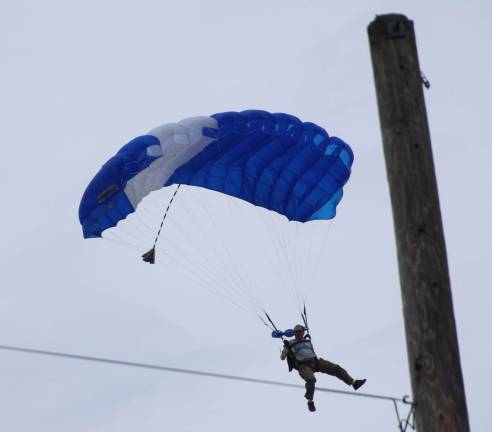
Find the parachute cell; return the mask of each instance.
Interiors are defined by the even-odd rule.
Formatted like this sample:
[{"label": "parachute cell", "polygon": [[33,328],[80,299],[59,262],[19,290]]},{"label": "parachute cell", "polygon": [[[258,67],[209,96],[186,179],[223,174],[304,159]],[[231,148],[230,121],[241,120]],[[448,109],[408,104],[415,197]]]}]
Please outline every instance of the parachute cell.
[{"label": "parachute cell", "polygon": [[89,184],[80,202],[79,217],[85,238],[100,237],[103,231],[114,226],[133,212],[144,197],[152,191],[174,184],[184,184],[214,190],[282,214],[290,220],[302,222],[319,219],[330,219],[335,216],[336,206],[343,196],[342,188],[349,178],[353,157],[350,147],[338,137],[330,137],[324,129],[313,123],[303,123],[297,118],[287,114],[251,110],[240,112],[225,112],[206,117],[195,117],[158,127],[147,134],[134,139],[120,149],[117,154],[107,161]]}]

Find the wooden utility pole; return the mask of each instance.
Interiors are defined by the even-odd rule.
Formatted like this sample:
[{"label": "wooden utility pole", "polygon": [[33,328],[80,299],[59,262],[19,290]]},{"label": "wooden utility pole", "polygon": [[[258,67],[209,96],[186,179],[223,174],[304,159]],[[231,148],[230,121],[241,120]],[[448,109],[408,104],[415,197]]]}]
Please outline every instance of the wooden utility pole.
[{"label": "wooden utility pole", "polygon": [[385,157],[393,211],[409,363],[415,407],[415,419],[418,432],[456,432],[469,431],[468,418],[453,309],[445,245],[429,131],[424,99],[420,67],[418,61],[413,22],[402,15],[392,14],[377,17],[368,27]]}]

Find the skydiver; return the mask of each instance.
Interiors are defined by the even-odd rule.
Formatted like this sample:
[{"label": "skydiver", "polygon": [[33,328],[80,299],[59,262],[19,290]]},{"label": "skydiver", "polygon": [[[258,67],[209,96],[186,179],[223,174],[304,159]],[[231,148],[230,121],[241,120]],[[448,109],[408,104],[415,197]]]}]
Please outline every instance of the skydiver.
[{"label": "skydiver", "polygon": [[315,388],[316,379],[314,373],[319,372],[335,376],[356,390],[360,388],[366,381],[366,379],[358,379],[354,380],[345,369],[338,365],[317,357],[315,353],[309,337],[305,337],[305,328],[301,325],[296,325],[293,330],[294,332],[294,339],[288,340],[284,340],[284,348],[279,359],[290,361],[289,365],[298,370],[299,374],[305,381],[306,392],[305,397],[308,401],[307,403],[309,411],[316,411],[313,399]]}]

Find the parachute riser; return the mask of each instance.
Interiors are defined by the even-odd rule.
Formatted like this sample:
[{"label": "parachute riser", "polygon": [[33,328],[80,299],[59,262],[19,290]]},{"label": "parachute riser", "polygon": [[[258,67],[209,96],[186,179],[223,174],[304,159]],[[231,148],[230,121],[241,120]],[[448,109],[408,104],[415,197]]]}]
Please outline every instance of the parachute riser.
[{"label": "parachute riser", "polygon": [[[279,331],[277,327],[266,311],[263,311],[267,319],[271,324],[274,330],[272,333],[272,337],[278,338],[279,336],[282,341],[284,346],[288,351],[288,356],[287,356],[289,372],[293,369],[298,369],[298,365],[297,360],[291,346],[290,345],[289,340],[284,338],[285,332]],[[260,315],[260,319],[269,327],[264,320],[263,320]]]}]

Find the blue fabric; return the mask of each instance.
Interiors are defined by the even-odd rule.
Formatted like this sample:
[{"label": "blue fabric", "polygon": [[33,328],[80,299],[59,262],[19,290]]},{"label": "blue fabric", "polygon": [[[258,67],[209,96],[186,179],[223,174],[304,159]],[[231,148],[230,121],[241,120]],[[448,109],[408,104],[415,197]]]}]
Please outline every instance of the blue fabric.
[{"label": "blue fabric", "polygon": [[[82,198],[79,209],[79,219],[82,225],[84,238],[100,237],[104,230],[114,226],[121,220],[134,211],[134,209],[123,190],[129,180],[151,164],[150,163],[157,158],[147,156],[147,147],[160,144],[156,136],[146,135],[134,139],[120,149],[117,154],[106,162],[87,187]],[[98,197],[112,186],[115,192],[102,201]]]},{"label": "blue fabric", "polygon": [[[304,123],[294,116],[257,110],[239,112],[225,112],[212,115],[218,123],[217,129],[204,128],[202,134],[215,139],[192,159],[178,168],[163,186],[175,184],[184,184],[206,188],[230,195],[284,215],[290,220],[305,222],[312,220],[333,218],[343,194],[342,188],[349,178],[354,156],[349,146],[337,137],[330,137],[324,129],[312,123]],[[159,144],[159,139],[149,134],[134,139],[123,147],[104,165],[91,182],[83,195],[79,210],[79,218],[83,228],[84,237],[100,237],[104,230],[115,225],[134,210],[123,191],[128,180],[146,168],[156,157],[149,157],[146,150],[149,146]]]},{"label": "blue fabric", "polygon": [[275,331],[277,330],[272,331],[272,338],[292,337],[294,336],[294,332],[292,329],[288,329],[283,332],[281,331]]},{"label": "blue fabric", "polygon": [[294,330],[292,329],[288,329],[283,332],[283,333],[285,337],[289,337],[289,338],[294,336]]},{"label": "blue fabric", "polygon": [[349,146],[337,137],[329,137],[325,130],[313,123],[303,123],[295,117],[285,114],[273,114],[263,111],[252,110],[240,112],[228,112],[211,115],[218,121],[217,131],[209,128],[203,134],[217,139],[188,162],[177,169],[166,185],[185,184],[207,188],[233,196],[284,215],[290,220],[304,222],[317,219],[332,219],[336,213],[336,207],[342,196],[342,188],[348,179],[353,161],[353,154]]}]

